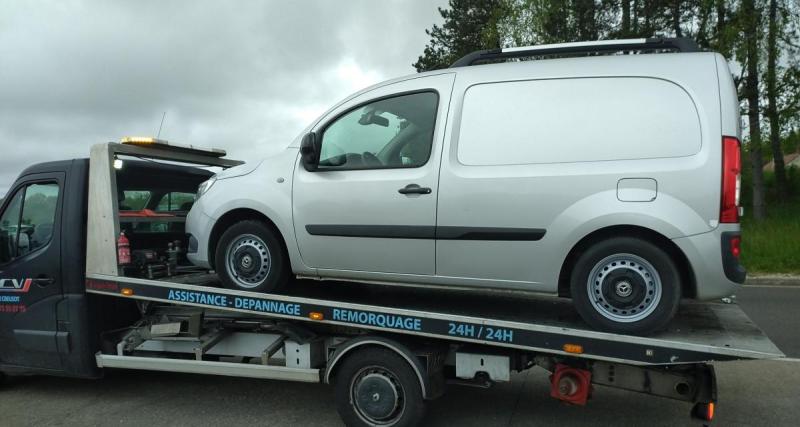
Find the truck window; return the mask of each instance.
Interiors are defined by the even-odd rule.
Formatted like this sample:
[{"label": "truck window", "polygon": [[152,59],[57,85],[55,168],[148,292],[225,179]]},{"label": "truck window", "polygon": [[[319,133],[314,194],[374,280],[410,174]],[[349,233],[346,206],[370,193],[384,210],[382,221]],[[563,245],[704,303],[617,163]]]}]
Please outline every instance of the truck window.
[{"label": "truck window", "polygon": [[17,234],[24,190],[19,190],[10,201],[7,207],[0,218],[0,264],[4,264],[10,261],[16,256],[17,248]]},{"label": "truck window", "polygon": [[52,238],[53,233],[59,193],[59,186],[55,183],[35,183],[17,191],[9,205],[0,218],[0,264],[4,264],[18,257],[23,256],[47,245]]},{"label": "truck window", "polygon": [[162,196],[156,208],[156,211],[166,212],[171,211],[189,211],[195,200],[195,193],[177,192],[170,192]]},{"label": "truck window", "polygon": [[438,95],[434,92],[419,92],[382,99],[353,109],[326,126],[322,134],[320,165],[323,169],[339,169],[343,170],[418,167],[426,164],[430,155],[438,101]]},{"label": "truck window", "polygon": [[125,190],[119,204],[119,210],[130,211],[128,210],[138,211],[146,208],[151,196],[151,191],[137,191]]}]

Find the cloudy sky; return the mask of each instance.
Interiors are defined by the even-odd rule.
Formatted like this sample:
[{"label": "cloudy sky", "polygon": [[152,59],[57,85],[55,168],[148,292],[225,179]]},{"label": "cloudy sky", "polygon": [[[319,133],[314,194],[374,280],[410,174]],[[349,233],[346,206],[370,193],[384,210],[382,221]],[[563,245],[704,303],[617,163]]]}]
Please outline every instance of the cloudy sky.
[{"label": "cloudy sky", "polygon": [[447,0],[188,1],[34,1],[0,0],[0,139],[0,198],[23,168],[35,162],[87,156],[90,145],[130,135],[150,136],[156,134],[163,111],[167,115],[160,137],[171,141],[224,148],[232,158],[257,159],[284,147],[311,121],[334,103],[354,91],[379,81],[415,72],[412,65],[428,40],[424,30],[441,20],[436,8]]}]

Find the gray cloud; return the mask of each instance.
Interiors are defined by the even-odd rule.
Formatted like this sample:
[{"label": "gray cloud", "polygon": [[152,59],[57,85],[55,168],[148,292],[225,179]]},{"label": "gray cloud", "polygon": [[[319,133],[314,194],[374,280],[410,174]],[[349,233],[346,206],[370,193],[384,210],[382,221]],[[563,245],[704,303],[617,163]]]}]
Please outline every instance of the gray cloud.
[{"label": "gray cloud", "polygon": [[414,72],[412,65],[428,40],[424,30],[440,20],[437,8],[447,1],[354,0],[348,1],[242,1],[232,2],[164,1],[83,1],[24,2],[0,1],[3,13],[0,17],[0,196],[25,166],[41,161],[86,156],[91,145],[130,135],[154,135],[163,111],[168,112],[161,137],[172,141],[225,148],[235,158],[254,159],[283,147],[319,113],[349,93],[380,80]]}]

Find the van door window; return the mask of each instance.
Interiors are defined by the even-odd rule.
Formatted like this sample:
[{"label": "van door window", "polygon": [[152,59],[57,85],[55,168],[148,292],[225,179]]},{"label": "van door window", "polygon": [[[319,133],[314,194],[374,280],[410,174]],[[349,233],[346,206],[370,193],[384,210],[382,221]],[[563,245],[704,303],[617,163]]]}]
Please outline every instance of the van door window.
[{"label": "van door window", "polygon": [[55,183],[35,183],[27,186],[17,192],[0,219],[0,264],[4,264],[18,257],[26,255],[47,245],[52,240],[59,193],[59,186]]},{"label": "van door window", "polygon": [[341,170],[419,167],[425,164],[430,156],[438,99],[437,92],[419,92],[382,99],[354,108],[326,126],[322,133],[321,152],[319,165],[321,169]]}]

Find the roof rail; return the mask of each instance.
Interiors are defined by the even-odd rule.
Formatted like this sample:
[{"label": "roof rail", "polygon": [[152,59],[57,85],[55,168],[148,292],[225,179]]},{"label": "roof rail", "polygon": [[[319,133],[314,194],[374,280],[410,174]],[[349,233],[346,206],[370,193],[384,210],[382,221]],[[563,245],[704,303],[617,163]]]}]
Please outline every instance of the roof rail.
[{"label": "roof rail", "polygon": [[473,52],[464,56],[452,64],[450,68],[474,65],[477,62],[543,55],[596,53],[605,52],[660,50],[668,50],[682,52],[697,52],[701,50],[693,39],[687,38],[643,38],[639,39],[628,39],[565,43],[483,50]]}]

